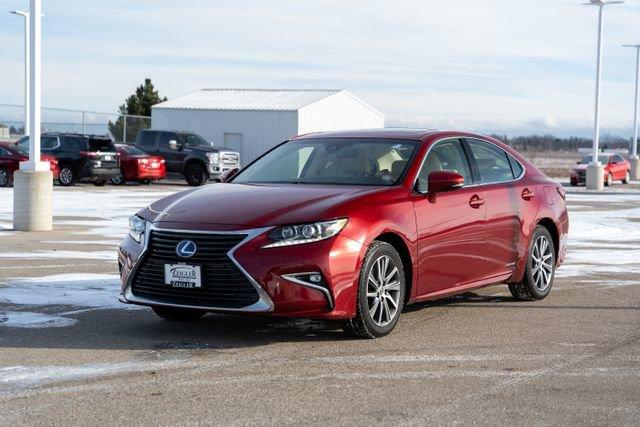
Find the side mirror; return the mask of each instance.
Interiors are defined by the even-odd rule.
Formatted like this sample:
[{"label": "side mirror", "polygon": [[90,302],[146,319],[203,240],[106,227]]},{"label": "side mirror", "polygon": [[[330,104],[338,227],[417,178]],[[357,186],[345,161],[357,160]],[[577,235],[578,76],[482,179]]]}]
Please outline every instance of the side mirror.
[{"label": "side mirror", "polygon": [[464,177],[456,172],[446,171],[434,171],[429,174],[428,179],[428,193],[430,196],[434,196],[439,193],[446,192],[458,189],[464,187]]},{"label": "side mirror", "polygon": [[168,144],[169,144],[169,149],[175,151],[177,151],[181,149],[182,148],[180,144],[175,140],[170,140]]},{"label": "side mirror", "polygon": [[229,181],[230,180],[239,172],[239,168],[232,168],[222,174],[220,178],[220,182],[224,183]]}]

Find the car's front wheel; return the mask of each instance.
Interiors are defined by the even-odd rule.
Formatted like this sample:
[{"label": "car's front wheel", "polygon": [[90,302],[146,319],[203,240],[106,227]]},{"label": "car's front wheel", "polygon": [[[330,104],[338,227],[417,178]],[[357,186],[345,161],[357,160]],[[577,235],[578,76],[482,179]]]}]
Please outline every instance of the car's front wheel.
[{"label": "car's front wheel", "polygon": [[612,173],[608,173],[606,177],[605,186],[611,186],[613,183],[613,177]]},{"label": "car's front wheel", "polygon": [[7,169],[5,168],[0,168],[0,187],[6,187],[10,186],[11,182],[10,175]]},{"label": "car's front wheel", "polygon": [[187,166],[185,170],[185,176],[187,181],[189,185],[194,186],[201,186],[207,181],[208,177],[207,173],[204,167],[196,163],[192,163]]},{"label": "car's front wheel", "polygon": [[628,184],[630,181],[630,172],[628,169],[625,174],[625,178],[622,181],[623,184]]},{"label": "car's front wheel", "polygon": [[509,289],[513,297],[518,300],[528,301],[544,299],[549,293],[553,284],[556,263],[555,248],[553,240],[548,230],[542,226],[537,226],[534,232],[528,254],[527,264],[525,274],[523,280],[519,283],[509,284]]},{"label": "car's front wheel", "polygon": [[359,337],[366,338],[375,338],[382,337],[390,333],[396,325],[403,309],[405,296],[405,276],[402,261],[398,253],[393,246],[385,242],[375,241],[369,246],[360,274],[355,317],[344,322],[345,331]]},{"label": "car's front wheel", "polygon": [[204,316],[206,312],[198,310],[176,308],[168,307],[155,306],[151,309],[160,317],[166,320],[173,321],[194,321],[198,320]]}]

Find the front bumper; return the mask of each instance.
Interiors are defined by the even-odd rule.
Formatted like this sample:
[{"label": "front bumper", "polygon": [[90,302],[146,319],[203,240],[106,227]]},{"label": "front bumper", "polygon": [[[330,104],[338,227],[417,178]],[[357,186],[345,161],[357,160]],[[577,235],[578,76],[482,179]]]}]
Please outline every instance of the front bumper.
[{"label": "front bumper", "polygon": [[231,165],[207,164],[207,170],[209,175],[209,179],[214,180],[220,179],[221,175],[232,169],[241,167],[238,165]]},{"label": "front bumper", "polygon": [[[127,236],[120,246],[118,256],[122,283],[121,302],[151,306],[157,305],[197,309],[215,312],[259,313],[282,316],[335,319],[352,317],[354,313],[361,259],[366,249],[362,244],[340,235],[330,239],[305,245],[263,249],[262,246],[268,242],[266,235],[270,228],[231,231],[203,230],[186,230],[182,227],[168,228],[149,225],[142,245]],[[255,289],[259,296],[258,301],[248,306],[237,308],[218,307],[211,305],[199,305],[185,304],[179,301],[167,301],[137,294],[132,285],[137,270],[147,254],[151,230],[219,234],[227,233],[244,234],[248,236],[226,253]],[[314,284],[299,280],[295,277],[308,272],[319,273],[323,278],[322,284]]]}]

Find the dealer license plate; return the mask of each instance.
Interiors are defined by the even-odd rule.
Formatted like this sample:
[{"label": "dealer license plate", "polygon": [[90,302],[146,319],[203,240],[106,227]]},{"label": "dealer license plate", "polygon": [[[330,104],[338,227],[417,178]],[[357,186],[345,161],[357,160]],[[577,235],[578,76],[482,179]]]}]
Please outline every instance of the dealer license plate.
[{"label": "dealer license plate", "polygon": [[104,160],[106,161],[110,161],[112,160],[112,156],[107,155]]},{"label": "dealer license plate", "polygon": [[200,266],[183,264],[164,264],[165,276],[165,284],[175,288],[201,288],[201,270]]}]

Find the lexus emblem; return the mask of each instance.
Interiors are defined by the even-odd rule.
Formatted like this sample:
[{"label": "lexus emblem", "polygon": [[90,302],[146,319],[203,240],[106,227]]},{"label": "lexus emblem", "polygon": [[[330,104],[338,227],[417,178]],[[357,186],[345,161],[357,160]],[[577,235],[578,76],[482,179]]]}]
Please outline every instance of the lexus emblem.
[{"label": "lexus emblem", "polygon": [[193,241],[189,240],[183,240],[178,243],[176,247],[176,252],[178,256],[185,258],[191,257],[196,253],[197,249],[197,245]]}]

